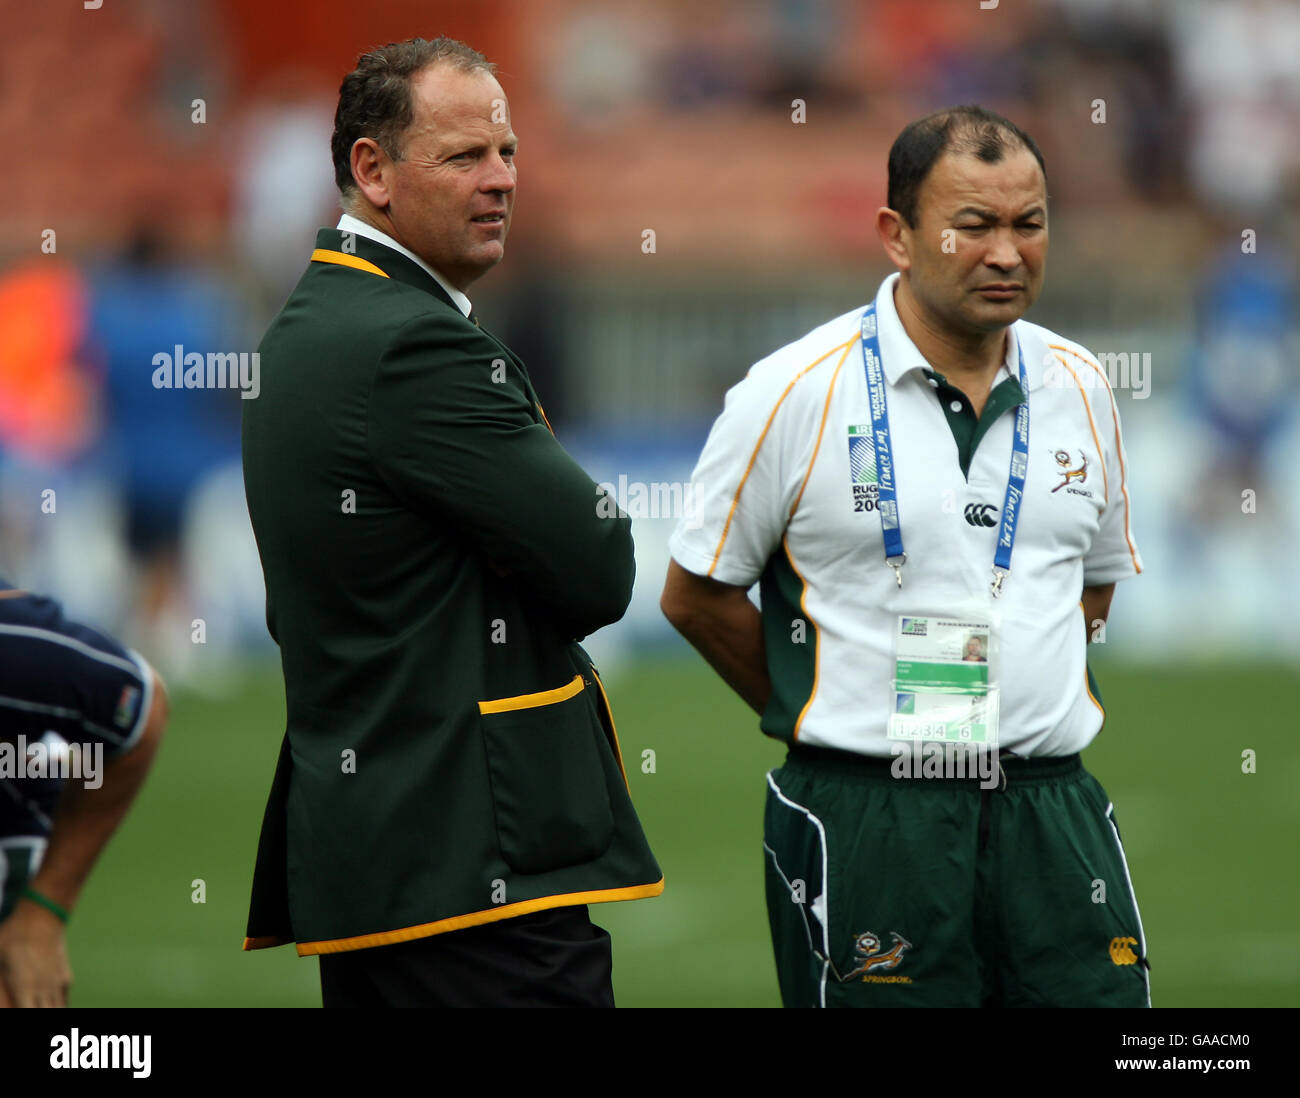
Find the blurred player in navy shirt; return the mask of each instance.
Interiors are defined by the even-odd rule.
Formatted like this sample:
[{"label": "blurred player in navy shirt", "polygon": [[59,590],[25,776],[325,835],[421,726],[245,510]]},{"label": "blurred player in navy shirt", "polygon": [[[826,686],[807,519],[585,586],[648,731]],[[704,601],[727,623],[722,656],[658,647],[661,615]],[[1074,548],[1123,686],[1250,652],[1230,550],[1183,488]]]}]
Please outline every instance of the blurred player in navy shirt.
[{"label": "blurred player in navy shirt", "polygon": [[167,716],[164,683],[142,657],[102,633],[66,619],[58,602],[16,589],[0,577],[0,1006],[64,1006],[72,979],[64,939],[64,925],[97,858],[134,800],[156,752]]}]

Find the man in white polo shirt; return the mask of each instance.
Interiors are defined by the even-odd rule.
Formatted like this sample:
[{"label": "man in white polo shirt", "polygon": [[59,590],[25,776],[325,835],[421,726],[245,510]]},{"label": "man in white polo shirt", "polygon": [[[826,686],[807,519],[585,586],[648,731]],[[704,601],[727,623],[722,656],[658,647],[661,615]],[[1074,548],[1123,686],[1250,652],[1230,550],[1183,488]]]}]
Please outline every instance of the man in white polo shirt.
[{"label": "man in white polo shirt", "polygon": [[[1110,801],[1078,757],[1105,719],[1085,663],[1088,638],[1106,617],[1116,581],[1142,571],[1131,533],[1128,480],[1116,406],[1101,369],[1085,348],[1021,318],[1041,291],[1048,238],[1045,167],[1033,140],[1008,120],[975,106],[940,111],[907,126],[890,150],[888,206],[877,212],[877,231],[898,272],[885,280],[872,303],[833,320],[759,362],[729,393],[695,471],[696,514],[675,531],[662,606],[667,616],[760,717],[763,732],[792,744],[785,765],[769,774],[765,832],[768,909],[785,1005],[1149,1005],[1145,941]],[[747,597],[760,584],[762,611]]]}]

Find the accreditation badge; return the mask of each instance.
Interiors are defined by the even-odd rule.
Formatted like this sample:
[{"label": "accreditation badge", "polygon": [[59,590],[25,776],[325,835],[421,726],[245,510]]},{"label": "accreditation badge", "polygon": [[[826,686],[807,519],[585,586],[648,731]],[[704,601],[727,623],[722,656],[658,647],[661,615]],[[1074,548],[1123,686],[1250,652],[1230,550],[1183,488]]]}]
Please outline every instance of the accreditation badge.
[{"label": "accreditation badge", "polygon": [[998,740],[998,615],[985,606],[979,612],[948,617],[928,616],[900,616],[897,620],[895,639],[894,703],[887,734],[891,740],[963,743],[997,746]]}]

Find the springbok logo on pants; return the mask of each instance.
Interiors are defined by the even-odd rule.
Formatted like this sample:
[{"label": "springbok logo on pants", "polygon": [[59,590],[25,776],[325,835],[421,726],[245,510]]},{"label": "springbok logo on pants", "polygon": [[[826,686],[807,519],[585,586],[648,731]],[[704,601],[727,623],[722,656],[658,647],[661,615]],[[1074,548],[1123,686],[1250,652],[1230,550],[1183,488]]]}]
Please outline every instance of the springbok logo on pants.
[{"label": "springbok logo on pants", "polygon": [[881,945],[880,939],[873,933],[867,932],[855,936],[855,954],[859,963],[845,978],[846,980],[857,976],[879,971],[888,971],[898,967],[907,949],[912,948],[912,944],[895,932],[891,932],[893,946],[885,953],[880,953]]}]

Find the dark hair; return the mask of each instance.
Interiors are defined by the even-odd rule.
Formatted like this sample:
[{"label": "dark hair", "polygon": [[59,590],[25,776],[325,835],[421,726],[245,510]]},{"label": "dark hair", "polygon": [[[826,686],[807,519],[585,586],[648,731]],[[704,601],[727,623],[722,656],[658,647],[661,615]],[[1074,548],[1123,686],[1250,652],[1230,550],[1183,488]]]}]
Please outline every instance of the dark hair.
[{"label": "dark hair", "polygon": [[462,71],[495,74],[496,67],[481,54],[459,41],[444,36],[431,40],[417,38],[376,48],[360,56],[353,71],[346,75],[341,85],[331,145],[336,185],[345,197],[355,190],[350,161],[352,147],[360,137],[372,138],[395,161],[403,156],[402,136],[413,120],[414,110],[410,88],[411,78],[435,63],[446,63]]},{"label": "dark hair", "polygon": [[986,163],[998,163],[1005,153],[1018,147],[1026,149],[1034,155],[1046,180],[1046,170],[1042,154],[1032,138],[1008,119],[977,105],[944,108],[911,123],[897,137],[889,151],[887,205],[898,213],[909,226],[916,226],[919,191],[935,163],[944,152],[975,156]]}]

